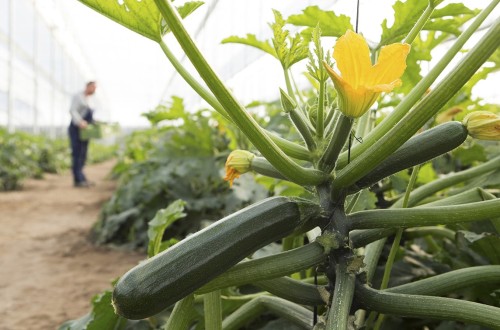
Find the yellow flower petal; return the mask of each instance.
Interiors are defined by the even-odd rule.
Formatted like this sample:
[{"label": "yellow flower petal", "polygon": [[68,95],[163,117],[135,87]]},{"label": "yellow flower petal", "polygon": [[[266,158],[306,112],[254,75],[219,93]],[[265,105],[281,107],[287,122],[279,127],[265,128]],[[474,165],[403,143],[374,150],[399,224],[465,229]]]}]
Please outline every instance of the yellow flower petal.
[{"label": "yellow flower petal", "polygon": [[390,84],[400,78],[403,74],[406,68],[406,58],[410,50],[410,44],[397,43],[382,47],[377,63],[372,67],[370,72],[366,76],[365,84],[368,85]]},{"label": "yellow flower petal", "polygon": [[324,65],[333,82],[338,93],[338,99],[339,109],[347,116],[354,118],[360,117],[374,104],[381,92],[389,92],[402,84],[401,77],[406,67],[406,58],[410,50],[410,45],[400,43],[386,46],[381,49],[379,60],[377,64],[372,66],[370,58],[370,50],[364,38],[360,35],[352,31],[348,30],[345,35],[339,38],[335,46],[333,55],[340,73],[340,76],[324,61]]},{"label": "yellow flower petal", "polygon": [[353,88],[357,88],[364,79],[364,76],[368,73],[372,66],[369,48],[364,38],[360,35],[350,30],[348,30],[345,35],[342,36],[338,39],[334,48],[333,56],[343,79],[349,83]]}]

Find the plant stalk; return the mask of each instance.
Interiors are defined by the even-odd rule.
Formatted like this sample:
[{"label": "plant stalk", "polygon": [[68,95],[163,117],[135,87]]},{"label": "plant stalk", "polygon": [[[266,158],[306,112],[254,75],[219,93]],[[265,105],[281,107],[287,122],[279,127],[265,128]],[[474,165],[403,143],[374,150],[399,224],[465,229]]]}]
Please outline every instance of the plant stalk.
[{"label": "plant stalk", "polygon": [[215,291],[211,292],[204,295],[204,305],[205,327],[206,330],[222,330],[222,314],[221,293],[219,289]]}]

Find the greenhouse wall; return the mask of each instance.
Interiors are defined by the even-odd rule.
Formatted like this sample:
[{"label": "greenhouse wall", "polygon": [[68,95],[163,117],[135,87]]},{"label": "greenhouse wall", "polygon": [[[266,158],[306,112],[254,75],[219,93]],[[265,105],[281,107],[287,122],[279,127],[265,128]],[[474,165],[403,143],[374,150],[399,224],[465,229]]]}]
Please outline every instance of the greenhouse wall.
[{"label": "greenhouse wall", "polygon": [[24,130],[32,132],[46,132],[53,136],[62,134],[69,121],[68,109],[71,95],[83,87],[89,71],[84,62],[75,55],[78,51],[76,46],[70,44],[64,25],[57,13],[57,7],[52,1],[44,0],[0,0],[0,126],[6,126],[10,130]]}]

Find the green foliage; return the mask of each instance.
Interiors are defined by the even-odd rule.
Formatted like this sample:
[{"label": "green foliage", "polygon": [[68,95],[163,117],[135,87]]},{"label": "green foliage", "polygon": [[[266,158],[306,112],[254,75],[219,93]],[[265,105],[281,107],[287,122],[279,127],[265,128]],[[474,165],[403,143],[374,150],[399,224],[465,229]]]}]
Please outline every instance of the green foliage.
[{"label": "green foliage", "polygon": [[[42,178],[44,173],[60,173],[71,166],[71,161],[69,147],[67,138],[51,139],[42,135],[36,135],[23,132],[8,133],[5,129],[0,128],[0,191],[16,190],[21,188],[23,179],[30,178]],[[90,144],[89,157],[89,163],[94,163],[103,161],[109,159],[114,156],[116,149],[116,145],[102,145],[94,142]]]},{"label": "green foliage", "polygon": [[[161,15],[153,0],[148,0],[138,1],[134,0],[116,1],[107,1],[105,2],[97,0],[79,0],[79,1],[112,20],[137,33],[145,37],[157,42],[161,41],[163,36],[169,31],[168,25]],[[184,18],[190,14],[203,4],[204,2],[194,1],[188,2],[178,8],[179,15]]]},{"label": "green foliage", "polygon": [[258,40],[254,34],[249,34],[245,37],[232,36],[224,39],[221,43],[239,43],[254,47],[269,54],[278,59],[285,70],[290,68],[294,64],[306,58],[308,54],[308,40],[299,34],[298,33],[291,37],[289,31],[285,27],[286,22],[279,11],[274,10],[275,22],[269,25],[273,32],[273,37],[272,42]]},{"label": "green foliage", "polygon": [[127,244],[131,247],[146,246],[148,241],[148,223],[158,211],[176,200],[181,199],[186,202],[186,219],[171,225],[166,232],[164,238],[168,239],[173,238],[180,239],[189,233],[198,230],[202,220],[216,220],[235,211],[244,206],[267,195],[265,189],[248,178],[241,178],[231,190],[227,182],[223,181],[221,172],[226,158],[229,152],[226,134],[228,127],[220,124],[205,111],[190,113],[185,110],[180,99],[174,97],[173,106],[161,107],[163,118],[181,118],[182,120],[171,121],[169,125],[134,132],[127,139],[120,158],[113,171],[114,176],[119,179],[119,186],[108,203],[104,206],[99,220],[94,227],[94,239],[100,243]]},{"label": "green foliage", "polygon": [[[427,1],[413,0],[407,0],[406,2],[398,1],[394,4],[394,22],[392,26],[388,27],[386,18],[382,23],[382,35],[379,43],[378,48],[396,42],[401,41],[412,28],[415,24],[427,6]],[[444,7],[439,9],[435,9],[431,16],[430,20],[426,23],[423,29],[430,31],[439,31],[455,35],[461,34],[459,28],[467,21],[477,14],[478,10],[472,10],[461,4],[449,4]],[[434,5],[438,5],[441,1],[434,1]]]},{"label": "green foliage", "polygon": [[262,41],[257,39],[254,34],[247,34],[246,37],[231,36],[226,38],[221,41],[222,44],[231,43],[237,43],[246,45],[251,46],[267,53],[271,55],[276,58],[278,58],[275,50],[271,44],[269,40]]},{"label": "green foliage", "polygon": [[284,28],[286,23],[279,11],[273,10],[275,18],[275,23],[270,24],[274,36],[272,40],[277,56],[285,70],[290,68],[294,64],[307,57],[308,53],[308,42],[298,33],[294,36],[290,36],[290,32]]},{"label": "green foliage", "polygon": [[301,32],[306,39],[309,39],[315,27],[318,26],[321,30],[323,36],[335,37],[339,37],[345,33],[349,29],[354,30],[349,17],[343,14],[337,15],[332,11],[326,11],[322,10],[317,6],[308,6],[302,12],[302,14],[292,15],[287,18],[287,23],[289,23],[297,26],[308,27]]},{"label": "green foliage", "polygon": [[177,200],[172,203],[165,209],[158,210],[155,216],[148,224],[149,225],[147,234],[149,239],[148,248],[148,257],[151,257],[161,252],[161,245],[164,233],[167,228],[176,221],[187,216],[183,212],[184,210],[185,202],[181,200]]},{"label": "green foliage", "polygon": [[307,67],[309,75],[320,83],[324,83],[329,77],[324,67],[323,62],[324,60],[331,68],[333,64],[329,52],[326,52],[326,56],[321,44],[321,39],[322,32],[318,24],[312,31],[311,35],[314,46],[314,50],[309,52],[309,61]]}]

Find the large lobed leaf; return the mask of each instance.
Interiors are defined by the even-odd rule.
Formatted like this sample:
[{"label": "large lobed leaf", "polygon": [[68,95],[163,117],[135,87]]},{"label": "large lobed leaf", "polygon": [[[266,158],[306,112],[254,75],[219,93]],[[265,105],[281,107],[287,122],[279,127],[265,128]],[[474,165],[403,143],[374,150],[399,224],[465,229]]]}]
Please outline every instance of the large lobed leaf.
[{"label": "large lobed leaf", "polygon": [[[398,1],[393,5],[394,11],[394,22],[392,26],[388,27],[386,18],[382,23],[382,35],[379,47],[395,42],[401,41],[405,37],[415,24],[424,11],[427,6],[427,1],[417,0],[407,0],[406,2]],[[449,4],[442,8],[434,10],[429,20],[425,25],[423,30],[440,31],[456,35],[460,34],[459,28],[468,20],[478,13],[478,11],[469,9],[463,4],[456,3],[454,4]]]},{"label": "large lobed leaf", "polygon": [[344,34],[349,29],[353,30],[353,27],[348,16],[344,15],[337,15],[332,11],[326,11],[322,10],[317,6],[308,6],[302,12],[302,14],[292,15],[288,17],[287,22],[294,25],[308,27],[308,28],[301,32],[306,38],[310,38],[313,30],[318,24],[320,28],[322,36],[339,37]]},{"label": "large lobed leaf", "polygon": [[[94,0],[79,0],[79,1],[112,20],[141,35],[157,42],[161,41],[163,36],[169,31],[168,25],[165,21],[153,0],[144,0],[140,1],[134,0],[110,0],[106,1]],[[194,1],[185,3],[183,6],[177,8],[179,13],[183,19],[203,4],[204,2]]]}]

